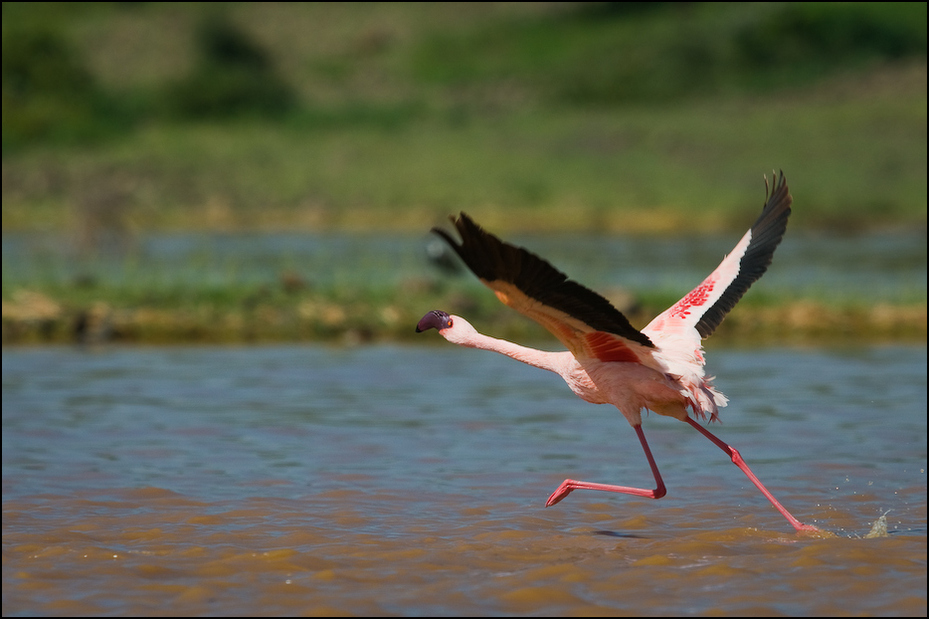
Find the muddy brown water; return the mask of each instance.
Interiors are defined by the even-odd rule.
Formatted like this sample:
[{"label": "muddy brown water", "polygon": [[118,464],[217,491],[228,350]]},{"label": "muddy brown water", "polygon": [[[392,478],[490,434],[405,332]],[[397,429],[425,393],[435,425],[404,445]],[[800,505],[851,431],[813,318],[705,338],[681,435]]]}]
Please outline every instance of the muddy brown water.
[{"label": "muddy brown water", "polygon": [[[646,486],[651,479],[635,435],[616,410],[579,401],[555,376],[488,353],[445,346],[269,347],[3,349],[3,615],[653,615],[657,614],[926,615],[926,347],[710,349],[708,366],[731,401],[714,431],[737,448],[768,487],[797,517],[831,532],[830,536],[798,535],[720,451],[684,424],[650,414],[643,423],[669,491],[660,501],[580,491],[548,510],[544,499],[565,477]],[[886,512],[887,536],[865,538],[874,522]]]}]

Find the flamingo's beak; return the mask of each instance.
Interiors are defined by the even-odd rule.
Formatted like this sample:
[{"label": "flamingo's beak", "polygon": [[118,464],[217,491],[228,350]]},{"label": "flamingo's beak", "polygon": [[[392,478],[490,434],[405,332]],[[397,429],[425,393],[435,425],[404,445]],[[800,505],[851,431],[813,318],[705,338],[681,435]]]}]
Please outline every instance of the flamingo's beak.
[{"label": "flamingo's beak", "polygon": [[425,315],[418,323],[416,327],[416,332],[419,333],[432,328],[439,330],[450,327],[452,322],[448,313],[440,310],[433,310]]}]

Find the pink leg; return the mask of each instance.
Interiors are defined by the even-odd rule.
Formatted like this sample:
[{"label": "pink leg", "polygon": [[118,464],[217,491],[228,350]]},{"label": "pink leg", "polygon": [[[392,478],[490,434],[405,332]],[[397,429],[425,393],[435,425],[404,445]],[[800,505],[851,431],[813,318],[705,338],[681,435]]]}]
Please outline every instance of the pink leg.
[{"label": "pink leg", "polygon": [[752,482],[772,504],[790,523],[797,531],[819,531],[819,529],[811,525],[806,525],[800,522],[781,505],[752,472],[742,458],[738,451],[725,443],[700,425],[689,416],[686,421],[697,430],[730,456],[732,461],[737,467],[741,469]]},{"label": "pink leg", "polygon": [[651,490],[588,482],[566,479],[547,500],[546,507],[550,507],[564,499],[571,491],[580,489],[604,491],[622,493],[656,499],[663,497],[666,493],[666,489],[640,425],[634,427],[653,473],[657,486],[655,490]]}]

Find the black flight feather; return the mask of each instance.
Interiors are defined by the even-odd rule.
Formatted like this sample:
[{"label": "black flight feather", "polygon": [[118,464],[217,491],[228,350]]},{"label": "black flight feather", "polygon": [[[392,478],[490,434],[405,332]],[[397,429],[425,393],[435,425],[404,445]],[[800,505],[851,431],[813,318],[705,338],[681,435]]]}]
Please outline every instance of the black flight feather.
[{"label": "black flight feather", "polygon": [[650,348],[655,346],[647,336],[631,326],[627,318],[604,297],[570,279],[545,260],[523,248],[502,241],[479,226],[462,211],[459,218],[451,218],[463,241],[459,244],[446,232],[439,228],[432,229],[451,246],[477,277],[489,283],[502,281],[513,285],[529,297],[545,305],[565,313],[585,323],[594,330],[615,334]]},{"label": "black flight feather", "polygon": [[751,228],[751,238],[748,246],[740,261],[738,274],[713,306],[707,309],[695,327],[701,337],[705,338],[712,334],[728,313],[736,304],[754,282],[763,275],[771,263],[774,252],[784,236],[791,211],[792,199],[782,170],[779,177],[775,173],[772,182],[773,188],[767,196],[763,211]]}]

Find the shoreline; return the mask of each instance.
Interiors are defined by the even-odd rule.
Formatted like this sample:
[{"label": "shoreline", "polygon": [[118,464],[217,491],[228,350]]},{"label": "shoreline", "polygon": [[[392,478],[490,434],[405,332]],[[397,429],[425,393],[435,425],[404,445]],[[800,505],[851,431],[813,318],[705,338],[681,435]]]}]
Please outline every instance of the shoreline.
[{"label": "shoreline", "polygon": [[[504,308],[487,309],[480,301],[460,297],[452,299],[441,294],[390,300],[363,299],[345,302],[318,295],[308,295],[278,303],[255,302],[224,305],[201,303],[184,307],[144,306],[118,307],[102,299],[80,304],[56,300],[42,292],[20,289],[2,303],[2,342],[3,346],[81,343],[166,344],[250,344],[284,342],[356,343],[415,342],[414,326],[423,313],[439,305],[470,316],[483,332],[514,341],[555,340],[536,324]],[[803,299],[775,305],[749,304],[740,311],[736,308],[709,340],[714,342],[815,343],[876,341],[899,342],[927,342],[927,306],[926,302],[830,305]],[[625,312],[634,325],[644,325],[662,310],[647,306]]]}]

